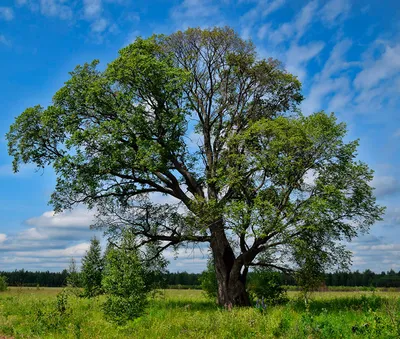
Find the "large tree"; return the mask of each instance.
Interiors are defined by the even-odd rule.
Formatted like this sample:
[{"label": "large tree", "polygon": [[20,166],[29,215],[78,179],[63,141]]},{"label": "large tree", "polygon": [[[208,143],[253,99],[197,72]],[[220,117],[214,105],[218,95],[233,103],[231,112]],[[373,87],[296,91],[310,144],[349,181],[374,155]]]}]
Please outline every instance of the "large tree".
[{"label": "large tree", "polygon": [[280,269],[295,268],[303,265],[324,269],[334,264],[343,265],[348,264],[349,254],[341,244],[367,230],[382,215],[382,208],[377,206],[370,185],[372,171],[364,164],[356,160],[357,141],[345,142],[346,127],[331,115],[320,112],[303,117],[299,110],[301,85],[297,78],[285,71],[277,60],[259,58],[252,43],[242,39],[230,28],[205,29],[195,29],[138,40],[120,51],[119,57],[102,70],[97,69],[98,61],[76,67],[68,81],[54,96],[52,105],[46,108],[39,106],[29,108],[16,119],[7,136],[15,172],[22,163],[34,163],[41,168],[52,164],[57,176],[57,183],[51,201],[57,211],[84,204],[99,211],[98,224],[114,234],[124,228],[130,228],[136,236],[137,246],[155,243],[160,251],[189,243],[209,245],[213,255],[218,283],[218,300],[221,305],[249,305],[245,285],[249,266],[260,265]]}]

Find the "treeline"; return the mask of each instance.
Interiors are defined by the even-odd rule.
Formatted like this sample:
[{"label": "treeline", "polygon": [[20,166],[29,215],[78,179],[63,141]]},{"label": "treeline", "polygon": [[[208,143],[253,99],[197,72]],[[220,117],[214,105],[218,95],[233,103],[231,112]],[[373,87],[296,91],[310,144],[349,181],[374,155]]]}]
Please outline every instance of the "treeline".
[{"label": "treeline", "polygon": [[[351,272],[338,272],[325,274],[325,282],[326,286],[363,286],[386,287],[400,287],[400,273],[393,270],[387,272],[375,273],[370,270],[362,272],[357,271]],[[67,280],[68,274],[67,269],[60,272],[56,272],[26,271],[22,269],[9,272],[0,272],[0,276],[5,276],[9,286],[31,286],[54,287],[60,287],[65,285]],[[201,273],[173,272],[167,272],[162,275],[163,286],[168,287],[199,288],[200,284],[200,279]],[[280,273],[280,279],[282,285],[292,286],[296,285],[295,280],[291,275]],[[253,274],[251,271],[249,274]]]},{"label": "treeline", "polygon": [[0,276],[4,276],[7,280],[7,284],[10,286],[26,286],[30,287],[34,286],[51,287],[58,287],[65,286],[67,280],[68,274],[67,270],[63,270],[62,272],[38,271],[26,271],[23,269],[10,272],[5,272],[7,271],[0,272]]},{"label": "treeline", "polygon": [[[325,275],[324,282],[326,286],[341,286],[352,287],[356,286],[373,287],[400,287],[400,271],[396,273],[393,269],[387,272],[375,273],[368,269],[363,272],[356,271],[350,272],[342,272],[326,273]],[[293,286],[297,284],[293,276],[281,273],[280,276],[282,285]]]}]

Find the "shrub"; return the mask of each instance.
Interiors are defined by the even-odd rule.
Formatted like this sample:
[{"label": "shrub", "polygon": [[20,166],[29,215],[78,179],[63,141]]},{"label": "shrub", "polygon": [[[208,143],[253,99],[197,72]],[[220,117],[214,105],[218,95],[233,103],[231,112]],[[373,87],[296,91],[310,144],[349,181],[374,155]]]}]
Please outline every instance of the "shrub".
[{"label": "shrub", "polygon": [[133,247],[129,245],[130,239],[124,238],[121,248],[109,248],[107,252],[103,280],[103,289],[107,295],[107,299],[104,305],[104,312],[107,319],[118,324],[123,324],[130,320],[140,316],[144,311],[147,301],[149,289],[145,284],[144,271],[137,252]]},{"label": "shrub", "polygon": [[199,279],[200,281],[201,287],[205,293],[209,298],[216,299],[218,290],[218,285],[216,277],[215,268],[214,263],[212,259],[209,259],[207,263],[207,267],[205,271],[203,271]]},{"label": "shrub", "polygon": [[8,287],[7,280],[8,279],[4,276],[0,276],[0,292],[2,291],[6,291]]},{"label": "shrub", "polygon": [[257,301],[261,300],[265,303],[269,305],[273,305],[285,303],[288,299],[287,297],[285,288],[281,285],[280,280],[280,276],[278,272],[271,271],[267,270],[257,270],[250,276],[250,280],[248,285],[248,289],[251,297]]}]

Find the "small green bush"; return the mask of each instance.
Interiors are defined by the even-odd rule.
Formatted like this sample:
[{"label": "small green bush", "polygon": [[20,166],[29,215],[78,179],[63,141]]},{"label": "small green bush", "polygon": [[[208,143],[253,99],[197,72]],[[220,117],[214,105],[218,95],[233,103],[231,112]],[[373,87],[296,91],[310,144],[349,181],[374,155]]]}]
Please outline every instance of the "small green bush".
[{"label": "small green bush", "polygon": [[7,280],[8,279],[4,276],[0,276],[0,292],[2,291],[6,291],[8,287]]},{"label": "small green bush", "polygon": [[103,280],[102,282],[104,291],[107,295],[107,299],[103,307],[106,318],[111,321],[121,325],[127,322],[142,315],[147,304],[147,298],[149,290],[145,283],[145,274],[138,255],[137,251],[133,250],[131,246],[123,243],[120,248],[109,248],[106,257],[106,261]]},{"label": "small green bush", "polygon": [[269,305],[274,305],[286,303],[288,299],[285,288],[280,284],[280,276],[278,272],[271,271],[265,270],[258,270],[252,274],[248,286],[248,290],[250,294],[254,301],[261,300],[265,303]]},{"label": "small green bush", "polygon": [[214,263],[212,259],[209,259],[207,263],[207,267],[205,271],[203,271],[199,279],[200,281],[201,287],[207,296],[208,297],[212,299],[216,299],[218,290],[218,285],[216,276]]}]

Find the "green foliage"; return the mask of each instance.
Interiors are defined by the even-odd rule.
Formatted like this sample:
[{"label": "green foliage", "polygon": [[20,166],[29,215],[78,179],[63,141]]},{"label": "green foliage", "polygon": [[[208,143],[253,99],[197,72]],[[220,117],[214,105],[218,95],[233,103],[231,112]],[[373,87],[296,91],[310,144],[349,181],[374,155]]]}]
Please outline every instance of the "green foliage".
[{"label": "green foliage", "polygon": [[[368,230],[382,216],[384,209],[377,204],[370,183],[374,174],[366,164],[356,160],[358,141],[346,141],[346,124],[338,123],[334,115],[320,112],[304,115],[298,111],[302,100],[300,80],[285,70],[277,60],[259,58],[252,43],[244,40],[229,27],[206,29],[194,29],[137,40],[120,51],[118,57],[103,70],[98,69],[98,60],[76,67],[63,87],[55,94],[49,107],[36,106],[28,108],[17,118],[7,134],[9,151],[16,172],[23,163],[34,163],[40,168],[52,165],[58,178],[51,202],[57,212],[83,203],[100,211],[96,225],[112,233],[128,225],[137,237],[139,245],[163,242],[163,249],[189,243],[210,243],[218,273],[219,287],[240,286],[243,279],[239,274],[230,275],[230,271],[241,272],[246,265],[257,264],[277,266],[277,252],[281,262],[294,263],[294,269],[308,266],[301,272],[311,272],[308,268],[316,266],[319,274],[328,268],[344,269],[349,263],[349,253],[340,244]],[[174,202],[160,204],[151,198],[154,193],[168,195]],[[200,136],[199,147],[193,147],[191,140],[194,131]]]},{"label": "green foliage", "polygon": [[7,280],[8,279],[4,276],[0,276],[0,292],[6,291],[8,287]]},{"label": "green foliage", "polygon": [[254,300],[263,302],[268,305],[275,305],[282,304],[288,301],[288,300],[285,288],[281,285],[280,276],[278,272],[267,270],[257,270],[251,274],[248,284],[248,289],[250,293]]},{"label": "green foliage", "polygon": [[67,284],[68,287],[73,288],[81,287],[81,283],[82,283],[80,272],[78,270],[75,259],[71,257],[70,262],[68,269]]},{"label": "green foliage", "polygon": [[104,265],[104,260],[101,254],[101,250],[100,241],[94,237],[91,241],[90,248],[82,259],[81,279],[84,290],[84,295],[90,298],[98,295],[102,293],[102,276]]},{"label": "green foliage", "polygon": [[61,290],[44,288],[38,291],[33,288],[17,289],[10,288],[7,292],[0,294],[0,333],[5,336],[21,338],[66,339],[80,338],[85,339],[163,338],[167,339],[186,338],[293,338],[301,339],[312,338],[396,339],[399,337],[400,322],[400,305],[398,293],[387,293],[377,297],[365,292],[365,297],[356,293],[319,293],[310,303],[308,311],[303,302],[299,302],[295,299],[285,305],[269,306],[266,313],[261,313],[253,308],[234,308],[230,311],[225,311],[203,296],[202,291],[167,291],[165,298],[150,300],[146,314],[133,322],[129,322],[122,326],[118,326],[105,320],[102,313],[103,296],[96,298],[78,298],[68,292],[64,309],[58,306],[56,293]]},{"label": "green foliage", "polygon": [[215,270],[215,266],[213,261],[211,257],[207,263],[207,268],[201,274],[200,279],[199,277],[201,287],[207,296],[208,297],[214,300],[216,299],[218,290],[218,285]]},{"label": "green foliage", "polygon": [[107,252],[105,269],[102,283],[104,290],[107,295],[107,299],[104,305],[104,313],[108,319],[119,324],[123,324],[142,315],[147,304],[147,297],[150,290],[146,284],[145,273],[139,257],[137,251],[132,248],[132,238],[126,232],[120,248],[115,247],[109,248]]}]

